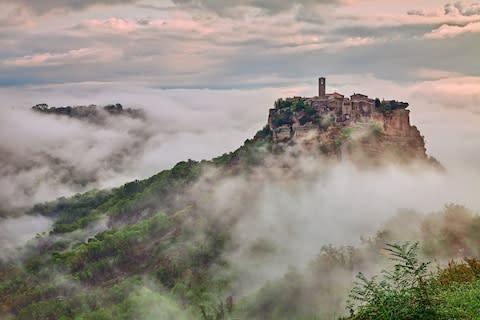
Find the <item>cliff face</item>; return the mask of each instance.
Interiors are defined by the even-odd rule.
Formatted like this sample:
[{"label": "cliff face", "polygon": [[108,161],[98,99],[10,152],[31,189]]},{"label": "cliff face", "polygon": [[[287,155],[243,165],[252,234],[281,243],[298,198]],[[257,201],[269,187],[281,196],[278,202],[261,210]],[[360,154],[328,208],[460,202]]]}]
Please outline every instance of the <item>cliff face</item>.
[{"label": "cliff face", "polygon": [[418,129],[410,124],[409,110],[402,109],[392,111],[385,114],[380,114],[375,116],[373,122],[374,129],[370,132],[366,132],[364,137],[350,144],[349,150],[354,159],[364,158],[365,159],[372,159],[376,161],[383,160],[387,160],[397,162],[408,162],[414,160],[427,160],[428,158],[426,153],[425,142],[423,137]]},{"label": "cliff face", "polygon": [[351,112],[349,116],[341,118],[334,110],[309,110],[307,105],[307,110],[299,108],[295,111],[278,109],[270,109],[268,122],[274,145],[299,144],[310,150],[318,150],[327,155],[343,157],[347,156],[356,162],[364,161],[375,162],[387,161],[402,162],[408,162],[412,160],[427,160],[424,138],[416,127],[411,125],[409,116],[410,111],[403,108],[391,110],[381,110],[371,109],[364,112]]}]

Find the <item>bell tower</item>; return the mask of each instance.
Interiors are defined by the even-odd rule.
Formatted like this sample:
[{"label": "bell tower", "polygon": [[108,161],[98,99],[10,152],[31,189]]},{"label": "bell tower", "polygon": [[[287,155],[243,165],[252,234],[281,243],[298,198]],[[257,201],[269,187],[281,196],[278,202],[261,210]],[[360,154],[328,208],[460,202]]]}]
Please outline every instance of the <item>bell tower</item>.
[{"label": "bell tower", "polygon": [[325,97],[326,93],[326,79],[324,77],[320,77],[319,80],[319,97]]}]

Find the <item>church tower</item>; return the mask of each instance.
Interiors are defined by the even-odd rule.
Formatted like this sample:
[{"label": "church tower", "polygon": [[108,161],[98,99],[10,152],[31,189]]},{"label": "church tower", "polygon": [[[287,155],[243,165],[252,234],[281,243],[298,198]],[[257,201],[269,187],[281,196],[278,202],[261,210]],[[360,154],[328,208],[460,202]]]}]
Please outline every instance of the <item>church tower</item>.
[{"label": "church tower", "polygon": [[326,79],[324,77],[320,77],[319,80],[319,97],[325,97],[326,93]]}]

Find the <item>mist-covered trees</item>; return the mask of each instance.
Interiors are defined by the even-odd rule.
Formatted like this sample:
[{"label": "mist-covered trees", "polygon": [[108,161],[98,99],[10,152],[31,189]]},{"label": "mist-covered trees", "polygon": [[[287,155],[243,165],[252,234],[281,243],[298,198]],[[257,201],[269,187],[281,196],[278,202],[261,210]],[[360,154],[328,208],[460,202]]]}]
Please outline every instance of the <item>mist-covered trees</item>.
[{"label": "mist-covered trees", "polygon": [[[41,237],[37,251],[19,265],[4,265],[0,270],[0,309],[14,315],[18,319],[140,319],[151,316],[177,316],[185,320],[212,319],[335,319],[344,315],[342,311],[355,274],[359,271],[371,271],[371,265],[388,265],[388,260],[394,257],[395,267],[386,267],[383,278],[360,277],[361,282],[351,293],[358,303],[351,306],[351,319],[474,319],[480,305],[480,263],[474,258],[451,262],[446,268],[428,268],[421,257],[434,255],[446,257],[463,252],[476,253],[467,247],[478,245],[475,241],[477,216],[464,207],[449,205],[441,212],[417,217],[411,212],[407,218],[418,227],[419,234],[410,235],[422,241],[418,244],[384,246],[397,236],[388,228],[356,247],[344,247],[326,246],[319,248],[319,254],[306,266],[295,266],[280,276],[273,276],[256,290],[241,296],[231,296],[239,280],[239,272],[224,257],[234,250],[228,225],[202,215],[192,206],[172,214],[158,212],[135,222],[125,224],[80,241],[58,234],[52,235],[55,245],[44,245]],[[191,174],[192,165],[187,162],[178,166],[175,176],[183,180]],[[262,243],[255,251],[259,262],[263,251],[276,252],[279,248],[270,243]],[[146,192],[127,188],[128,195],[136,198],[135,194]],[[457,251],[450,251],[447,247],[455,247]],[[92,198],[84,197],[86,203]]]}]

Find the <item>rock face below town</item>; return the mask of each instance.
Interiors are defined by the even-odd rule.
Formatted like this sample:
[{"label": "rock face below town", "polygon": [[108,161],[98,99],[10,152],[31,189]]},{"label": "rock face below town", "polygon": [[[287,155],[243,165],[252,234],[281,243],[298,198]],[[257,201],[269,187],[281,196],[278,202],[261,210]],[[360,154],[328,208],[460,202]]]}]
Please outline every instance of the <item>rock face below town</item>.
[{"label": "rock face below town", "polygon": [[[394,100],[386,101],[375,100],[361,94],[354,94],[349,99],[338,93],[326,94],[324,88],[320,87],[318,96],[310,98],[297,97],[277,100],[274,107],[269,112],[268,126],[271,132],[273,143],[278,146],[294,144],[303,146],[309,150],[318,150],[324,154],[350,158],[356,162],[375,162],[389,161],[406,163],[413,160],[430,161],[426,153],[424,138],[416,127],[411,125],[409,116],[408,103],[398,102]],[[321,84],[325,84],[325,79],[321,78]]]},{"label": "rock face below town", "polygon": [[371,159],[376,161],[385,160],[396,162],[408,162],[414,160],[428,160],[424,139],[417,127],[411,125],[409,117],[410,110],[394,110],[383,115],[379,115],[373,120],[373,124],[366,124],[372,126],[374,130],[366,131],[364,136],[357,140],[347,140],[349,146],[348,150],[352,157],[356,159],[363,158],[363,160]]}]

